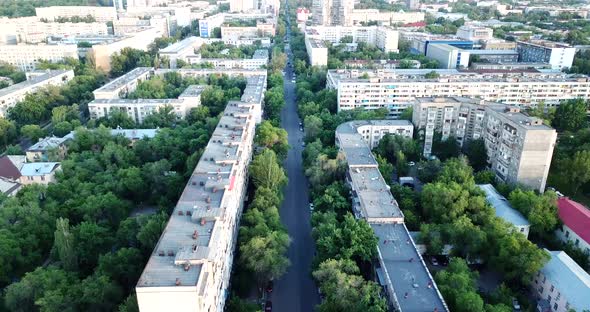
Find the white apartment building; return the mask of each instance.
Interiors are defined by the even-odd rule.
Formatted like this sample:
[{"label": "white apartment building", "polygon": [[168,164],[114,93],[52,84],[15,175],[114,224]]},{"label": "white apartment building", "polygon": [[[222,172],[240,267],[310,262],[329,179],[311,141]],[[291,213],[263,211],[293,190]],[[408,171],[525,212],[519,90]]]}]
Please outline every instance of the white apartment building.
[{"label": "white apartment building", "polygon": [[389,12],[385,11],[381,12],[375,9],[355,9],[346,17],[344,26],[350,26],[359,25],[373,21],[377,22],[383,25],[393,26],[400,24],[404,24],[420,22],[424,21],[425,15],[423,12]]},{"label": "white apartment building", "polygon": [[309,58],[310,65],[315,66],[326,66],[328,61],[328,49],[325,44],[321,41],[316,39],[310,38],[306,36],[305,39],[306,50]]},{"label": "white apartment building", "polygon": [[372,121],[355,121],[344,123],[338,126],[335,133],[336,143],[341,154],[345,157],[347,164],[346,182],[350,185],[353,211],[357,219],[362,219],[368,222],[378,240],[378,265],[376,269],[376,274],[390,305],[390,310],[403,311],[449,311],[447,306],[437,287],[404,223],[404,216],[378,168],[378,164],[370,149],[377,141],[370,141],[375,137],[381,137],[387,133],[411,136],[411,124],[407,121]]},{"label": "white apartment building", "polygon": [[251,0],[231,0],[229,1],[230,5],[230,12],[249,12],[254,10],[257,6],[257,1]]},{"label": "white apartment building", "polygon": [[[155,312],[172,310],[189,312],[212,311],[222,311],[227,297],[237,235],[247,187],[248,167],[252,156],[256,122],[260,118],[261,104],[242,101],[229,101],[215,130],[177,204],[136,286],[136,291],[140,312]],[[266,80],[266,72],[262,71],[263,75],[248,78],[248,88],[258,89],[261,95],[264,91],[258,84],[261,80]],[[201,74],[194,70],[181,72],[185,75]]]},{"label": "white apartment building", "polygon": [[187,61],[187,57],[197,55],[196,51],[204,44],[210,44],[214,42],[221,41],[221,39],[213,38],[204,38],[192,36],[184,39],[159,50],[158,53],[161,57],[165,57],[169,59],[170,63],[170,68],[177,68],[177,60]]},{"label": "white apartment building", "polygon": [[[499,71],[457,70],[453,69],[445,70],[416,69],[374,70],[339,69],[327,71],[327,88],[338,89],[338,110],[346,110],[358,108],[375,109],[383,107],[390,109],[390,117],[394,118],[416,98],[425,97],[469,97],[521,107],[534,106],[539,103],[543,102],[549,106],[555,106],[564,100],[580,98],[590,99],[590,77],[581,75],[570,75],[554,70]],[[434,72],[436,77],[427,78]]]},{"label": "white apartment building", "polygon": [[353,43],[360,42],[364,42],[368,44],[374,45],[385,52],[397,52],[399,35],[398,31],[390,27],[382,26],[369,26],[365,27],[361,26],[352,26],[348,27],[340,26],[311,26],[306,28],[305,36],[308,37],[324,41],[328,41],[334,44],[340,43],[341,39],[345,37],[352,37]]},{"label": "white apartment building", "polygon": [[558,43],[545,40],[533,40],[528,42],[520,41],[517,42],[517,50],[519,54],[519,62],[542,62],[551,64],[553,69],[562,70],[572,66],[576,51],[575,47],[562,43]]},{"label": "white apartment building", "polygon": [[161,28],[150,27],[141,30],[137,32],[128,34],[128,36],[114,39],[113,40],[93,45],[91,49],[88,53],[94,58],[96,69],[100,68],[105,71],[110,71],[111,67],[111,57],[114,53],[118,53],[123,49],[127,47],[147,51],[151,43],[157,38],[164,36],[164,34]]},{"label": "white apartment building", "polygon": [[96,99],[88,104],[88,110],[92,119],[96,119],[104,117],[108,117],[112,110],[119,110],[125,113],[138,124],[142,124],[146,117],[166,107],[171,107],[179,120],[185,118],[190,113],[191,109],[199,107],[201,104],[200,96],[205,87],[198,85],[191,85],[176,99],[123,99],[119,98],[103,99]]},{"label": "white apartment building", "polygon": [[57,62],[62,61],[67,58],[73,58],[78,59],[78,54],[77,45],[64,45],[58,44],[54,45],[44,44],[35,45],[23,44],[19,44],[15,45],[0,45],[0,62],[7,63],[16,67],[23,71],[27,71],[34,70],[39,61],[43,60],[51,62]]},{"label": "white apartment building", "polygon": [[124,17],[120,16],[118,20],[113,21],[114,35],[125,35],[143,30],[147,27],[153,27],[161,30],[161,31],[165,37],[173,36],[177,30],[177,21],[175,16],[165,13],[167,14],[155,15],[150,16],[149,19],[144,19],[136,17]]},{"label": "white apartment building", "polygon": [[470,53],[469,52],[447,44],[430,44],[427,51],[426,56],[433,59],[437,60],[439,63],[439,68],[445,69],[466,68],[469,66]]},{"label": "white apartment building", "polygon": [[493,40],[493,29],[485,27],[481,27],[468,25],[464,25],[459,27],[456,34],[457,37],[462,39],[474,41],[487,40]]},{"label": "white apartment building", "polygon": [[590,209],[583,205],[566,197],[561,197],[557,199],[558,213],[559,217],[563,224],[557,231],[557,237],[564,242],[571,242],[576,247],[583,251],[590,257]]},{"label": "white apartment building", "polygon": [[125,74],[113,80],[99,88],[93,91],[94,97],[96,99],[114,99],[125,98],[130,93],[136,90],[137,87],[140,82],[147,80],[154,75],[154,69],[150,67],[138,67]]},{"label": "white apartment building", "polygon": [[440,98],[417,98],[413,108],[413,122],[424,141],[424,150],[423,154],[427,157],[433,153],[432,147],[435,133],[440,133],[442,141],[452,136],[456,138],[460,146],[472,140],[483,138],[486,146],[489,166],[495,173],[498,179],[509,184],[521,184],[540,191],[544,191],[557,135],[555,130],[548,126],[544,125],[540,119],[524,115],[516,108],[511,108],[501,104],[466,98]]},{"label": "white apartment building", "polygon": [[538,272],[531,286],[533,293],[538,298],[537,311],[544,312],[556,312],[583,311],[590,306],[590,298],[588,295],[590,292],[590,275],[582,268],[568,255],[563,251],[546,251],[550,254],[551,258],[547,264]]},{"label": "white apartment building", "polygon": [[43,7],[35,8],[36,14],[37,17],[46,19],[52,21],[58,18],[63,17],[67,18],[74,17],[85,17],[89,15],[95,18],[96,21],[104,23],[118,19],[117,18],[116,9],[111,6],[107,7],[89,6],[53,6],[49,7]]},{"label": "white apartment building", "polygon": [[[124,14],[119,14],[119,19],[122,17],[137,17],[141,18],[150,17],[150,18],[160,16],[167,16],[176,23],[180,27],[190,26],[192,21],[196,19],[192,15],[191,8],[182,6],[178,7],[166,6],[162,6],[140,7],[132,6],[127,8]],[[197,2],[192,3],[196,4]]]},{"label": "white apartment building", "polygon": [[248,59],[235,59],[213,58],[201,58],[200,54],[186,56],[186,62],[189,64],[209,64],[213,66],[213,68],[220,69],[226,68],[229,69],[235,68],[238,69],[258,69],[262,68],[268,64],[269,56],[268,50],[260,49],[256,50],[252,58]]},{"label": "white apartment building", "polygon": [[108,35],[106,23],[76,23],[68,22],[64,23],[52,22],[41,22],[38,17],[23,17],[21,18],[0,18],[0,43],[6,44],[27,43],[38,43],[46,41],[48,36],[69,36],[94,35]]},{"label": "white apartment building", "polygon": [[0,90],[0,117],[6,117],[9,109],[24,99],[27,94],[34,92],[49,85],[61,86],[73,79],[74,75],[73,70],[52,70],[40,75],[27,75],[27,80],[20,83],[9,86]]},{"label": "white apartment building", "polygon": [[[221,28],[225,22],[234,21],[246,21],[257,20],[257,27],[263,32],[268,31],[274,34],[277,21],[276,18],[273,14],[261,13],[219,13],[199,20],[199,29],[200,37],[205,38],[211,37],[215,28],[219,27]],[[258,22],[258,21],[264,20],[267,22]]]}]

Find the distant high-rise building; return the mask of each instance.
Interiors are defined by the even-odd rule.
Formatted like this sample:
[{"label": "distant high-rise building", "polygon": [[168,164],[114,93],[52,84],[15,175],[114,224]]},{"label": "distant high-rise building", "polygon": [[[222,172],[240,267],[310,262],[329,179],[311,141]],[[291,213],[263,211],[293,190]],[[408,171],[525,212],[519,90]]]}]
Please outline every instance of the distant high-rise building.
[{"label": "distant high-rise building", "polygon": [[419,9],[420,3],[420,1],[418,0],[406,0],[406,5],[409,10],[415,10]]},{"label": "distant high-rise building", "polygon": [[354,0],[314,0],[312,6],[312,12],[313,20],[314,24],[323,25],[332,25],[336,26],[341,25],[346,25],[347,23],[346,19],[352,12],[354,8]]}]

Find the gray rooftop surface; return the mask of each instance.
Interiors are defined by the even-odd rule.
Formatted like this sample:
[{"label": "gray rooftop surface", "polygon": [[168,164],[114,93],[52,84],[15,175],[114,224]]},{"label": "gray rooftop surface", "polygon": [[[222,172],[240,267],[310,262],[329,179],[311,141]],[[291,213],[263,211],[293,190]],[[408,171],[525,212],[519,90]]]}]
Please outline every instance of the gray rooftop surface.
[{"label": "gray rooftop surface", "polygon": [[267,49],[256,49],[252,57],[252,59],[265,59],[269,58],[269,53]]},{"label": "gray rooftop surface", "polygon": [[499,217],[508,222],[516,226],[529,226],[530,224],[526,218],[522,214],[512,207],[506,198],[498,193],[494,187],[490,184],[479,184],[478,187],[484,191],[486,195],[486,199],[491,206],[495,209],[495,214]]},{"label": "gray rooftop surface", "polygon": [[46,137],[41,139],[36,143],[28,148],[27,151],[46,151],[50,149],[55,148],[67,141],[67,138],[63,137],[64,138],[60,138],[53,136],[51,137]]},{"label": "gray rooftop surface", "polygon": [[153,67],[137,67],[129,72],[113,80],[93,92],[111,92],[123,87],[129,83],[135,81],[137,77],[142,75],[148,72],[153,71]]},{"label": "gray rooftop surface", "polygon": [[581,311],[590,307],[590,275],[582,268],[568,255],[563,251],[549,251],[551,258],[549,262],[541,269],[541,271],[565,297],[570,304],[570,308],[577,311]]},{"label": "gray rooftop surface", "polygon": [[379,238],[378,249],[384,264],[385,276],[389,277],[387,283],[392,285],[402,312],[419,312],[432,311],[436,308],[438,312],[448,311],[446,305],[437,290],[436,285],[425,264],[422,258],[417,251],[414,242],[411,238],[405,224],[370,224],[375,234]]},{"label": "gray rooftop surface", "polygon": [[159,54],[160,53],[168,54],[177,53],[183,50],[194,46],[197,41],[202,40],[198,37],[192,36],[175,43],[168,46],[164,48],[159,50]]},{"label": "gray rooftop surface", "polygon": [[206,86],[202,85],[190,85],[180,94],[178,98],[191,97],[196,97],[200,96],[203,91],[204,89],[205,91]]},{"label": "gray rooftop surface", "polygon": [[33,86],[44,81],[71,71],[72,70],[52,70],[46,72],[48,73],[41,75],[35,76],[30,79],[7,87],[0,90],[0,97],[2,97],[25,88]]},{"label": "gray rooftop surface", "polygon": [[349,173],[356,192],[360,201],[363,212],[365,218],[403,218],[403,215],[399,207],[397,202],[392,195],[378,168],[374,167],[358,167],[354,168],[350,168]]},{"label": "gray rooftop surface", "polygon": [[336,130],[336,136],[339,145],[346,157],[349,167],[362,166],[370,166],[377,167],[378,165],[369,147],[362,137],[357,131],[354,123],[347,122],[338,126]]},{"label": "gray rooftop surface", "polygon": [[[150,258],[138,282],[137,287],[150,287],[173,286],[178,278],[182,286],[197,286],[203,261],[209,257],[210,247],[215,245],[216,229],[215,220],[222,219],[225,213],[225,208],[222,204],[225,190],[233,187],[233,176],[234,170],[239,170],[237,162],[242,152],[237,148],[244,143],[242,138],[246,136],[247,122],[254,122],[250,118],[254,109],[253,104],[234,101],[230,101],[227,106],[180,198],[161,237]],[[184,263],[192,263],[188,271],[184,271]],[[194,230],[198,232],[198,239],[193,239]],[[159,255],[164,251],[164,256]]]}]

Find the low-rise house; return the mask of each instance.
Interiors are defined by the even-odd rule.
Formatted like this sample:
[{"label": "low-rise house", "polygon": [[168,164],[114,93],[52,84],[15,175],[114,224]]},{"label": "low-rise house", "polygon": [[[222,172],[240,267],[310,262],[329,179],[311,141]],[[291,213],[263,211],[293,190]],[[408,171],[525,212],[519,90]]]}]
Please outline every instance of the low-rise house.
[{"label": "low-rise house", "polygon": [[27,149],[26,153],[26,157],[28,162],[42,162],[50,160],[62,160],[66,157],[67,153],[67,148],[65,143],[69,140],[66,137],[60,138],[54,136],[50,137],[46,137],[41,139],[36,143]]},{"label": "low-rise house", "polygon": [[10,196],[14,196],[19,191],[22,186],[20,183],[11,180],[6,178],[0,177],[0,193],[10,197]]},{"label": "low-rise house", "polygon": [[43,184],[47,184],[55,182],[55,173],[62,168],[61,167],[59,162],[36,162],[32,163],[24,163],[20,170],[21,176],[19,180],[21,184],[26,185],[36,183]]},{"label": "low-rise house", "polygon": [[513,225],[517,230],[528,238],[528,236],[530,229],[530,224],[528,220],[518,211],[511,206],[509,202],[504,196],[500,195],[494,187],[490,184],[481,184],[477,186],[486,193],[486,199],[489,204],[494,208],[496,216]]},{"label": "low-rise house", "polygon": [[559,217],[563,223],[562,227],[557,231],[557,235],[562,241],[566,242],[571,241],[574,245],[584,251],[590,256],[590,210],[585,206],[566,197],[562,197],[557,200],[558,211]]},{"label": "low-rise house", "polygon": [[563,251],[547,251],[551,257],[550,261],[539,271],[535,277],[532,285],[533,289],[533,294],[537,297],[538,301],[537,311],[544,312],[548,312],[547,307],[550,307],[550,311],[555,312],[583,311],[590,307],[590,275],[586,272],[568,255]]}]

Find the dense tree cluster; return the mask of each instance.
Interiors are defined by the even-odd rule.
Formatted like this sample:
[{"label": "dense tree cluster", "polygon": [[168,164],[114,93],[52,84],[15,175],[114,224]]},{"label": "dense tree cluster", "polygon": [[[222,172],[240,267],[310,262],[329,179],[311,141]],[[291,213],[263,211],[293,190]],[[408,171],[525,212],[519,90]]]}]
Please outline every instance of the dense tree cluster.
[{"label": "dense tree cluster", "polygon": [[[205,110],[194,111],[187,121],[177,121],[174,128],[161,129],[154,139],[143,139],[132,143],[122,136],[112,137],[109,130],[103,127],[95,129],[78,129],[73,140],[68,145],[68,157],[61,162],[62,170],[56,174],[57,182],[46,186],[27,186],[12,198],[0,198],[0,229],[2,261],[0,272],[0,286],[6,286],[4,305],[10,311],[50,311],[63,310],[114,311],[120,305],[120,311],[137,311],[135,299],[131,293],[144,265],[167,222],[168,216],[184,185],[198,161],[218,121],[212,117],[208,102],[204,102]],[[68,108],[57,107],[52,117],[57,121],[66,120],[76,113]],[[160,211],[154,214],[142,213],[143,209],[152,207]]]},{"label": "dense tree cluster", "polygon": [[[7,64],[4,64],[0,63],[0,77],[5,77],[9,79],[10,79],[11,83],[14,84],[19,83],[25,80],[26,80],[26,76],[24,72],[20,71],[15,67],[11,65]],[[8,82],[4,80],[0,81],[0,89],[8,86],[11,84]]]}]

